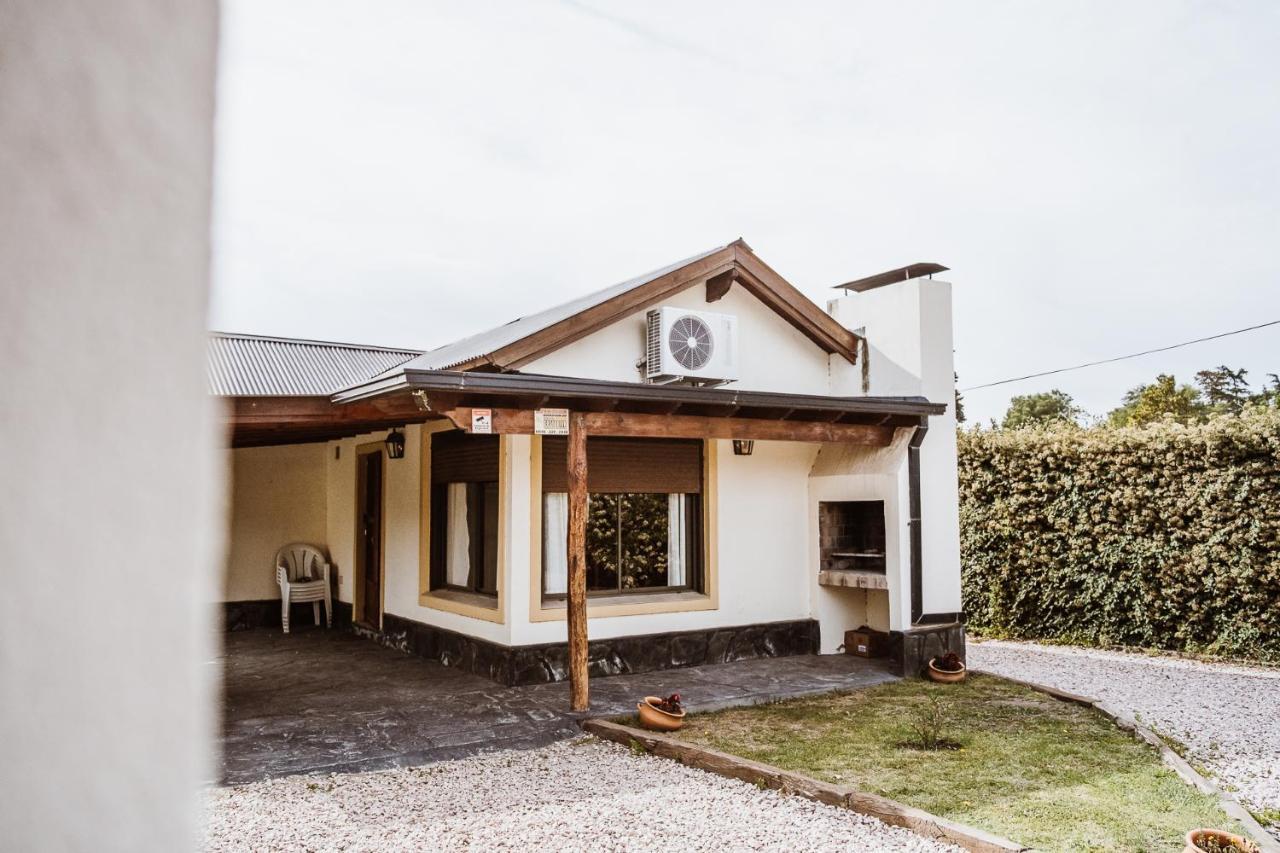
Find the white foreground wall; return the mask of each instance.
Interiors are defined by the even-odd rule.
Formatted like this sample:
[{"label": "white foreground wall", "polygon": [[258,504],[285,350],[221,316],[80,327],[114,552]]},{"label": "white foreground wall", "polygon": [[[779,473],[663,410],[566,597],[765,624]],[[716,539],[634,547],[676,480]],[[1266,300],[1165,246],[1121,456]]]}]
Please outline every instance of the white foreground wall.
[{"label": "white foreground wall", "polygon": [[0,624],[0,849],[16,851],[182,851],[197,847],[201,782],[210,778],[217,649],[211,619],[221,558],[219,442],[204,373],[216,16],[213,2],[79,4],[20,0],[4,4],[0,29],[0,368],[5,378],[0,410],[0,536],[4,548],[5,608]]}]

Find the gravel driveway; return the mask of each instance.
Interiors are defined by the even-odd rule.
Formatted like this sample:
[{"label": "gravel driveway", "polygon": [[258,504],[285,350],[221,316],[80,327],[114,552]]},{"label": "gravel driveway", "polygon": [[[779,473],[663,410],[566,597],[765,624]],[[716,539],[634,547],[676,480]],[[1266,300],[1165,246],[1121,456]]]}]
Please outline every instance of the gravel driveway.
[{"label": "gravel driveway", "polygon": [[581,739],[531,751],[494,753],[416,768],[334,776],[294,776],[208,792],[207,851],[347,850],[552,850],[601,851],[670,849],[684,851],[957,851],[855,813],[766,790],[595,740]]},{"label": "gravel driveway", "polygon": [[[1152,729],[1187,746],[1192,763],[1208,769],[1223,788],[1233,791],[1252,811],[1280,810],[1280,670],[1203,662],[1187,659],[999,641],[970,642],[967,655],[971,667],[1101,699],[1128,711]],[[1280,827],[1271,826],[1274,835]]]}]

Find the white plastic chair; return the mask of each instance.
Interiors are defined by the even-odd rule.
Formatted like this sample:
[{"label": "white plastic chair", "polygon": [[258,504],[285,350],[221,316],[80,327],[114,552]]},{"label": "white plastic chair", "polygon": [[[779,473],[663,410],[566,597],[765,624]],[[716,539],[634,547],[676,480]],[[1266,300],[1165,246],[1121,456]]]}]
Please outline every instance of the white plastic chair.
[{"label": "white plastic chair", "polygon": [[315,625],[320,625],[320,602],[323,601],[326,615],[326,627],[332,628],[332,609],[330,579],[330,565],[317,547],[304,543],[292,543],[282,547],[276,552],[275,561],[276,578],[281,592],[283,633],[290,633],[290,607],[291,603],[312,602]]}]

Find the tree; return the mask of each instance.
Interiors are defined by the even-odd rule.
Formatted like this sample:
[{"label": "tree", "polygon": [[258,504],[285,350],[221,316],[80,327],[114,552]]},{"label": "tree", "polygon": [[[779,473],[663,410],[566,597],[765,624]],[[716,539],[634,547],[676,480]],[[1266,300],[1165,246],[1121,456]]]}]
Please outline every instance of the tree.
[{"label": "tree", "polygon": [[1270,382],[1264,385],[1259,393],[1251,395],[1249,399],[1250,404],[1271,407],[1280,408],[1280,375],[1272,373],[1268,375]]},{"label": "tree", "polygon": [[1122,406],[1111,412],[1107,421],[1113,426],[1138,426],[1161,420],[1167,416],[1183,423],[1202,419],[1206,410],[1199,391],[1190,385],[1178,385],[1174,376],[1160,373],[1154,383],[1133,388],[1124,395]]},{"label": "tree", "polygon": [[1046,392],[1016,396],[1012,398],[1002,423],[1003,429],[1017,429],[1029,426],[1056,422],[1077,423],[1083,414],[1083,410],[1076,406],[1070,394],[1057,389]]},{"label": "tree", "polygon": [[958,387],[958,373],[953,372],[955,387],[955,414],[957,423],[964,423],[966,419],[964,408],[964,400]]},{"label": "tree", "polygon": [[1239,413],[1252,399],[1251,389],[1246,379],[1247,369],[1233,370],[1223,364],[1216,368],[1198,371],[1195,380],[1209,406],[1215,411],[1220,412]]}]

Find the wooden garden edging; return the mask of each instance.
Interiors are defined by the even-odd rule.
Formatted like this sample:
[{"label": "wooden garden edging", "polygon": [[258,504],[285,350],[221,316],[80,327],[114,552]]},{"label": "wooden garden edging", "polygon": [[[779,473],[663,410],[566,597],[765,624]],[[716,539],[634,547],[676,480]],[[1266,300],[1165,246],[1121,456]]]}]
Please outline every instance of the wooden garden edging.
[{"label": "wooden garden edging", "polygon": [[595,736],[629,746],[637,744],[651,754],[677,760],[684,764],[721,775],[867,815],[885,823],[905,828],[924,837],[956,845],[976,853],[1000,853],[1030,849],[1014,842],[981,830],[948,820],[880,796],[864,793],[848,787],[829,783],[800,774],[685,742],[679,739],[602,719],[589,719],[582,722],[583,729]]},{"label": "wooden garden edging", "polygon": [[1175,752],[1153,731],[1139,723],[1134,717],[1100,700],[1032,682],[992,672],[986,674],[1036,690],[1057,699],[1095,709],[1122,729],[1129,731],[1155,748],[1164,762],[1187,782],[1205,794],[1216,797],[1227,815],[1237,820],[1265,853],[1280,853],[1280,845],[1236,799],[1200,774],[1183,758]]}]

